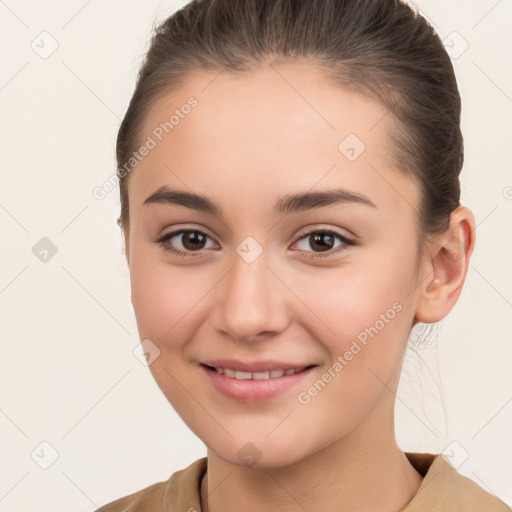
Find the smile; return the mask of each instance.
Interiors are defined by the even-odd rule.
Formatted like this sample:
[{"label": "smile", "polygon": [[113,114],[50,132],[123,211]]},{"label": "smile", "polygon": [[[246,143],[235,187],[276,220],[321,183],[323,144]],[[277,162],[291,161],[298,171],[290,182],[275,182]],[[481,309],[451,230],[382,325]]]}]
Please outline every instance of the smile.
[{"label": "smile", "polygon": [[215,367],[214,369],[220,374],[226,375],[227,377],[236,379],[241,380],[248,380],[252,379],[259,380],[271,379],[283,377],[285,375],[292,375],[299,372],[303,371],[306,367],[291,369],[281,370],[283,369],[270,370],[266,371],[252,372],[236,370],[229,368]]},{"label": "smile", "polygon": [[[265,365],[267,369],[265,369],[264,363],[253,364],[258,368],[250,368],[254,371],[249,371],[249,368],[240,369],[241,363],[238,370],[227,366],[200,364],[203,374],[215,390],[228,399],[245,402],[264,402],[287,392],[291,392],[295,389],[302,389],[304,385],[304,379],[308,379],[316,369],[317,365],[299,366],[284,368],[279,368],[278,362]],[[269,365],[275,367],[270,369]],[[286,365],[281,363],[282,367]],[[248,364],[244,366],[252,366]]]}]

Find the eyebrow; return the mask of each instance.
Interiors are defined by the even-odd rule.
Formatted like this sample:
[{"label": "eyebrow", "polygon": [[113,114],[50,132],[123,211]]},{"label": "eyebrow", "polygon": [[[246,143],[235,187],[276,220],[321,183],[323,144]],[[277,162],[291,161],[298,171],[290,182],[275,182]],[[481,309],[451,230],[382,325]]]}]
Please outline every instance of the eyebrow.
[{"label": "eyebrow", "polygon": [[[313,192],[309,191],[286,195],[278,199],[274,206],[274,212],[277,214],[288,214],[316,209],[334,205],[355,204],[361,204],[376,208],[376,205],[367,197],[361,194],[340,188],[336,188]],[[208,197],[185,191],[179,190],[173,190],[164,185],[159,188],[144,201],[143,206],[147,205],[156,204],[175,205],[182,206],[222,218],[223,214],[222,209],[219,204]]]}]

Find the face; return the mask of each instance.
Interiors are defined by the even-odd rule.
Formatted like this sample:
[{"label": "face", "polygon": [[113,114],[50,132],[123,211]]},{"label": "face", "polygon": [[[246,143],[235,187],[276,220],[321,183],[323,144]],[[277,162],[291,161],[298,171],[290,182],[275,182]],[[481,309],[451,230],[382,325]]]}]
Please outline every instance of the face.
[{"label": "face", "polygon": [[[416,182],[400,173],[389,158],[390,117],[382,105],[364,96],[332,86],[314,68],[294,63],[237,76],[196,73],[177,91],[155,103],[146,120],[142,136],[157,142],[129,177],[130,232],[127,244],[133,305],[140,335],[153,359],[149,367],[163,393],[189,427],[215,454],[232,463],[243,464],[247,457],[260,467],[290,464],[363,432],[372,416],[373,428],[393,417],[393,399],[386,386],[395,387],[414,318],[416,300],[416,215],[419,193]],[[178,122],[162,136],[161,126],[193,96],[198,105],[181,110]],[[171,193],[143,203],[164,185]],[[210,202],[192,199],[175,191],[202,196]]]}]

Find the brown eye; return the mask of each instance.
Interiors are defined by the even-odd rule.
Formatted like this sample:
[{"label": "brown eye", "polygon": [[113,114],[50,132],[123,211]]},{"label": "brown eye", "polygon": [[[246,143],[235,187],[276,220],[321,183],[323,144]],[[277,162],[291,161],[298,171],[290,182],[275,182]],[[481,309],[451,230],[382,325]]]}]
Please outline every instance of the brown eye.
[{"label": "brown eye", "polygon": [[155,241],[157,243],[166,250],[177,255],[186,257],[190,256],[191,257],[201,256],[200,251],[206,248],[205,245],[210,237],[206,234],[197,230],[179,230],[167,234]]},{"label": "brown eye", "polygon": [[188,250],[193,250],[191,251],[203,249],[207,237],[202,233],[195,231],[188,231],[181,234],[181,241],[183,246]]},{"label": "brown eye", "polygon": [[[307,255],[308,258],[323,257],[334,255],[341,251],[345,250],[347,246],[355,245],[355,241],[351,240],[336,232],[327,230],[315,230],[302,235],[297,243],[303,243],[301,251],[312,253]],[[337,241],[340,242],[337,246],[335,245]],[[316,253],[326,253],[324,254],[314,254]]]},{"label": "brown eye", "polygon": [[320,251],[325,251],[329,250],[333,247],[335,242],[335,238],[331,234],[327,233],[315,233],[310,236],[310,244],[311,248],[316,249]]}]

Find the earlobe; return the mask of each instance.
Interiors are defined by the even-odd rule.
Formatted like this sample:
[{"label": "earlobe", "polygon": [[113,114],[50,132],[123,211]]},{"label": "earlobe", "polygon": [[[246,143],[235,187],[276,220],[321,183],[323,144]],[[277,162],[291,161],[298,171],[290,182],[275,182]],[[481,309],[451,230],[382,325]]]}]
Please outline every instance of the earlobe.
[{"label": "earlobe", "polygon": [[452,212],[449,229],[436,243],[432,245],[430,267],[423,278],[424,285],[420,286],[419,297],[415,318],[420,322],[427,323],[434,323],[443,319],[452,309],[460,296],[466,277],[470,259],[476,242],[474,216],[468,208],[460,206]]}]

